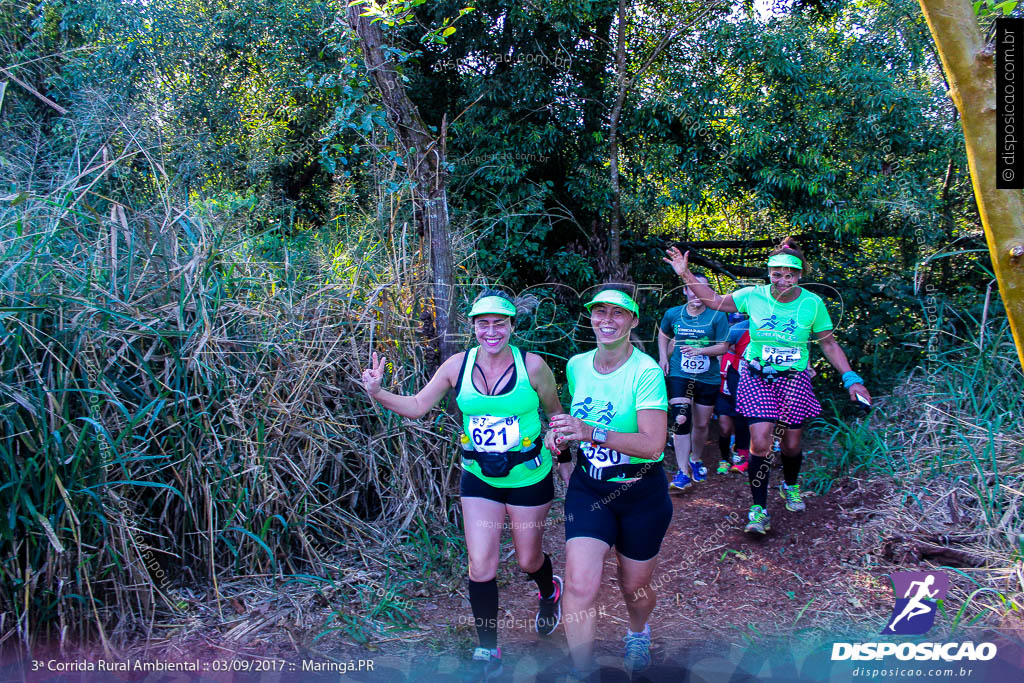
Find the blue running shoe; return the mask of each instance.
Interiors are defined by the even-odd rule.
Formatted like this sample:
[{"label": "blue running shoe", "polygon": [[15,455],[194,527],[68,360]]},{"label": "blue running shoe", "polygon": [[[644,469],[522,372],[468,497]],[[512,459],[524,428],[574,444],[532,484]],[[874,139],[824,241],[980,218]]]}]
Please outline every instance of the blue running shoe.
[{"label": "blue running shoe", "polygon": [[690,461],[691,473],[692,479],[694,483],[706,481],[708,472],[707,468],[702,462],[694,461]]},{"label": "blue running shoe", "polygon": [[642,671],[649,667],[651,660],[650,650],[651,640],[649,625],[645,625],[644,632],[635,633],[627,629],[627,634],[624,638],[625,644],[625,655],[624,662],[627,673],[631,674]]},{"label": "blue running shoe", "polygon": [[671,489],[684,490],[692,485],[692,482],[689,476],[685,474],[682,470],[679,470],[669,485]]}]

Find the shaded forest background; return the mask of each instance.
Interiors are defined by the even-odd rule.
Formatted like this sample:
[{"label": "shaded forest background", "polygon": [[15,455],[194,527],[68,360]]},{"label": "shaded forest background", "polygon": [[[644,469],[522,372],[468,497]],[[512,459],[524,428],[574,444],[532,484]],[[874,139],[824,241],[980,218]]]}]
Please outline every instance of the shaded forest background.
[{"label": "shaded forest background", "polygon": [[[437,365],[429,239],[410,179],[426,150],[407,149],[389,122],[342,3],[277,0],[262,2],[63,0],[28,3],[0,0],[0,324],[0,568],[5,648],[99,641],[111,645],[153,635],[157,615],[185,616],[195,604],[230,600],[234,576],[350,598],[323,627],[369,638],[374,620],[410,624],[416,616],[399,597],[407,576],[458,575],[461,553],[452,494],[456,467],[444,412],[410,423],[370,406],[357,385],[371,346],[389,354],[401,390],[414,391]],[[519,345],[545,354],[559,377],[567,357],[587,347],[577,293],[613,277],[647,285],[641,329],[651,332],[664,309],[682,300],[677,280],[660,258],[669,244],[688,244],[721,292],[762,277],[764,255],[785,234],[798,236],[812,264],[808,278],[839,320],[838,339],[887,412],[856,428],[844,427],[842,402],[821,426],[835,447],[814,480],[824,488],[840,473],[873,469],[892,477],[928,472],[934,486],[962,487],[976,509],[977,540],[996,564],[1020,561],[1020,379],[972,194],[959,126],[926,25],[915,2],[844,0],[775,3],[579,0],[407,1],[378,6],[386,51],[436,147],[447,198],[457,331],[467,302],[484,283],[531,295],[517,331]],[[821,393],[840,398],[835,373],[818,357]],[[981,6],[981,22],[1014,7]]]}]

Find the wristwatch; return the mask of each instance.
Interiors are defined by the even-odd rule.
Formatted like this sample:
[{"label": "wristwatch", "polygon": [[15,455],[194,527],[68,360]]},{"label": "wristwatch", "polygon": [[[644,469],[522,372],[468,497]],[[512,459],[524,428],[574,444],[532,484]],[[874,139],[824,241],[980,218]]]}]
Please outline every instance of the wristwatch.
[{"label": "wristwatch", "polygon": [[599,427],[595,427],[593,430],[591,442],[595,444],[602,444],[607,440],[608,436],[608,432],[606,429]]}]

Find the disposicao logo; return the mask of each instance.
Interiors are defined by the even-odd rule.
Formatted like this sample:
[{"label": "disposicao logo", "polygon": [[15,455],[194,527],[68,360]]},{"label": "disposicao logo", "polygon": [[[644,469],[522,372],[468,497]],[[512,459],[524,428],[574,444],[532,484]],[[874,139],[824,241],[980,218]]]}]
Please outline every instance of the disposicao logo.
[{"label": "disposicao logo", "polygon": [[[937,601],[945,598],[949,588],[949,578],[945,573],[938,571],[913,572],[907,571],[890,574],[894,589],[895,606],[881,635],[922,635],[931,629],[935,621]],[[936,661],[986,661],[995,657],[998,649],[994,643],[952,642],[943,643],[931,642],[914,643],[873,642],[869,643],[833,643],[831,660],[880,660],[893,655],[899,660]]]},{"label": "disposicao logo", "polygon": [[892,614],[886,626],[881,633],[885,635],[922,635],[932,628],[935,618],[937,601],[945,598],[949,588],[949,578],[945,573],[936,571],[922,572],[905,571],[890,574],[894,589],[895,603]]}]

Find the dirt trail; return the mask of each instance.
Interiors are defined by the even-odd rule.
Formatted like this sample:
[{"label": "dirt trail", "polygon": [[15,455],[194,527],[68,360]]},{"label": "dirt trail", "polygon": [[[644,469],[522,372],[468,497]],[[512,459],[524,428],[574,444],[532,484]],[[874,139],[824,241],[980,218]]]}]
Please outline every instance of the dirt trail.
[{"label": "dirt trail", "polygon": [[[744,642],[741,632],[751,623],[756,630],[747,634],[779,633],[820,624],[824,607],[852,597],[862,604],[865,599],[846,595],[851,587],[850,569],[842,563],[857,544],[853,510],[874,497],[857,482],[834,487],[826,496],[806,496],[807,510],[801,514],[786,511],[774,485],[781,480],[781,472],[773,472],[768,508],[772,516],[772,531],[762,540],[743,533],[750,496],[746,474],[715,475],[712,470],[708,480],[672,495],[674,515],[659,556],[659,568],[652,583],[658,591],[658,605],[651,619],[654,644],[720,640],[732,631],[736,642]],[[561,628],[551,639],[541,640],[520,622],[529,621],[536,608],[535,587],[514,568],[514,559],[502,564],[507,581],[500,592],[504,618],[513,627],[500,630],[499,639],[508,651],[554,645],[565,648]],[[598,618],[597,636],[602,648],[620,656],[626,625],[626,612],[618,586],[614,553],[609,553],[597,605],[605,616]],[[564,572],[564,528],[560,522],[546,531],[545,548],[552,555],[557,573]],[[440,610],[451,616],[468,611],[468,603],[451,601]],[[561,519],[560,503],[552,512]],[[882,602],[892,598],[881,594]]]},{"label": "dirt trail", "polygon": [[[833,679],[828,650],[813,645],[856,631],[876,633],[892,607],[892,590],[885,576],[893,566],[874,555],[880,544],[866,529],[893,485],[885,480],[841,479],[825,496],[805,495],[806,512],[787,512],[778,493],[781,471],[772,470],[768,501],[773,529],[766,538],[754,538],[742,533],[750,498],[746,474],[710,475],[707,481],[672,495],[674,516],[662,547],[654,583],[659,601],[651,619],[654,665],[636,681],[731,680],[824,681]],[[138,652],[139,659],[193,657],[205,661],[275,662],[285,667],[269,678],[235,675],[230,681],[337,681],[341,672],[348,681],[458,681],[476,639],[464,579],[445,584],[420,585],[415,591],[415,630],[382,634],[365,644],[354,643],[340,630],[317,640],[331,611],[342,607],[328,599],[315,609],[294,609],[285,605],[302,596],[282,594],[278,610],[263,616],[240,609],[234,622],[255,625],[240,639],[225,630],[230,624],[198,623],[161,642],[152,642]],[[514,563],[510,533],[505,531],[498,577],[500,596],[499,641],[504,653],[505,681],[562,681],[568,665],[564,627],[545,639],[533,632],[537,588]],[[609,554],[597,603],[596,657],[602,672],[592,680],[627,681],[621,667],[627,614],[617,585],[615,553]],[[544,543],[558,574],[564,575],[563,504],[558,497],[549,517]],[[555,496],[565,495],[560,481]],[[304,613],[296,622],[288,614]],[[359,668],[370,662],[372,672]]]},{"label": "dirt trail", "polygon": [[[675,653],[727,648],[732,644],[743,647],[752,640],[830,629],[838,619],[884,613],[891,607],[891,591],[866,570],[859,569],[857,509],[877,499],[886,484],[844,480],[823,496],[806,495],[807,510],[801,514],[786,511],[777,490],[782,471],[772,471],[769,504],[773,528],[767,538],[753,538],[742,532],[751,498],[746,474],[717,475],[712,468],[707,481],[673,494],[674,516],[660,553],[659,568],[652,583],[658,591],[658,605],[651,619],[654,659],[661,667],[674,664]],[[509,680],[554,680],[565,665],[566,642],[562,627],[547,639],[531,631],[536,604],[536,588],[515,565],[507,532],[499,578],[501,604],[499,642],[512,669]],[[464,585],[454,595],[435,595],[421,604],[418,625],[433,632],[418,644],[400,643],[379,650],[384,657],[417,651],[424,654],[425,677],[444,679],[456,660],[465,658],[476,641]],[[596,656],[613,671],[621,665],[627,614],[617,584],[615,553],[609,553],[598,601]],[[556,573],[564,576],[564,535],[562,502],[556,500],[545,536],[545,550],[552,556]],[[352,657],[354,650],[342,647],[332,653],[343,660]]]},{"label": "dirt trail", "polygon": [[[732,649],[732,660],[745,655],[751,642],[769,643],[773,637],[788,642],[833,632],[837,623],[871,625],[891,610],[892,596],[883,570],[865,561],[860,525],[864,508],[873,507],[890,485],[882,481],[842,480],[825,496],[806,495],[807,511],[798,514],[786,511],[777,490],[782,471],[772,470],[768,502],[773,528],[766,538],[754,538],[742,533],[751,499],[746,474],[716,475],[710,455],[718,450],[708,443],[709,479],[684,492],[672,492],[674,515],[659,557],[659,567],[652,582],[659,596],[651,621],[655,665],[647,679],[676,681],[691,661]],[[256,637],[225,641],[223,628],[190,630],[155,647],[205,658],[276,658],[290,663],[281,680],[338,680],[337,673],[303,670],[303,662],[375,660],[374,674],[349,671],[349,680],[455,680],[476,641],[464,579],[453,586],[421,586],[415,601],[417,631],[386,635],[367,644],[350,643],[340,632],[315,641],[324,620],[307,612],[304,627],[267,628]],[[505,531],[498,577],[501,604],[499,636],[509,680],[556,680],[567,666],[564,629],[560,627],[550,638],[540,638],[533,630],[537,588],[515,564],[510,535]],[[603,680],[619,680],[627,614],[617,585],[615,553],[609,553],[597,605],[596,657],[606,668]],[[558,498],[552,508],[543,543],[552,558],[556,573],[564,576],[564,535],[562,499]],[[564,495],[564,486],[558,481],[555,496]],[[332,608],[331,604],[320,608],[324,619]]]}]

